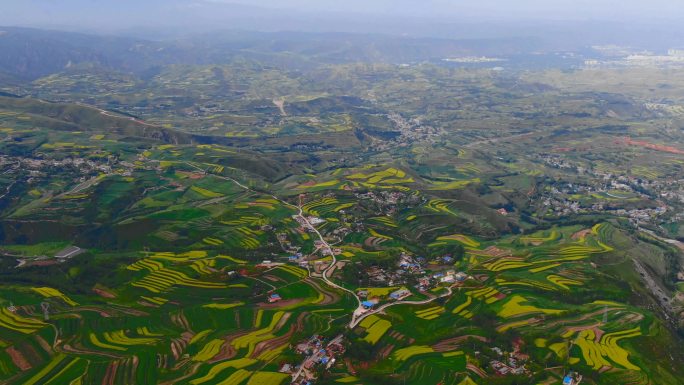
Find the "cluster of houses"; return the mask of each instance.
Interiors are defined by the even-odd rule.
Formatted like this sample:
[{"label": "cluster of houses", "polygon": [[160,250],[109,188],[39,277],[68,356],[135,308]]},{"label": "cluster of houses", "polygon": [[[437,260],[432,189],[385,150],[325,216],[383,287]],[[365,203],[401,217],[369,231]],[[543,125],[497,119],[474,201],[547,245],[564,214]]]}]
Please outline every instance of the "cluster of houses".
[{"label": "cluster of houses", "polygon": [[[369,298],[369,291],[364,289],[357,290],[357,295],[361,298],[365,298],[367,299],[361,302],[362,308],[365,310],[369,310],[379,303],[379,298],[375,297]],[[401,288],[389,293],[388,298],[389,300],[396,301],[402,300],[412,295],[410,291],[405,288]]]},{"label": "cluster of houses", "polygon": [[404,279],[404,276],[408,274],[413,275],[425,274],[423,266],[427,261],[421,257],[415,258],[405,253],[401,255],[397,265],[398,269],[393,271],[376,266],[369,267],[366,271],[370,281],[379,284],[392,286],[398,283],[403,283]]},{"label": "cluster of houses", "polygon": [[[573,213],[610,212],[618,216],[628,217],[635,224],[647,222],[658,224],[662,221],[662,217],[669,213],[674,221],[678,221],[676,210],[668,210],[668,204],[675,204],[684,202],[684,189],[680,180],[668,179],[651,179],[625,175],[618,175],[593,169],[587,169],[557,155],[542,154],[540,159],[548,165],[557,168],[576,169],[579,174],[585,174],[597,178],[584,184],[570,183],[564,183],[553,187],[544,192],[543,205],[550,208],[557,215],[568,215]],[[631,208],[620,208],[621,200],[610,191],[625,191],[641,200],[652,200],[651,207]],[[576,200],[569,198],[576,195],[589,196],[599,193],[617,199],[606,204],[600,202],[584,206]]]},{"label": "cluster of houses", "polygon": [[[129,170],[121,170],[128,175],[135,166],[131,164],[120,164],[114,159],[108,158],[106,162],[102,161],[98,162],[89,159],[78,157],[75,158],[69,157],[62,159],[37,158],[19,157],[0,155],[0,166],[11,166],[13,170],[28,170],[31,177],[41,176],[48,172],[48,168],[53,167],[61,169],[69,168],[78,170],[82,175],[90,174],[94,172],[109,174],[113,171],[113,165],[124,166],[130,165]],[[84,175],[80,181],[85,181],[86,177]]]},{"label": "cluster of houses", "polygon": [[[422,292],[428,291],[439,284],[451,284],[465,281],[469,276],[463,272],[457,272],[452,269],[441,272],[437,272],[430,275],[422,267],[425,263],[425,259],[420,257],[416,258],[403,253],[397,265],[402,271],[413,274],[419,274],[424,275],[418,279],[418,284],[414,287]],[[448,265],[453,263],[453,257],[449,255],[445,255],[437,258],[430,263]]]},{"label": "cluster of houses", "polygon": [[566,375],[564,376],[563,380],[562,385],[579,385],[584,377],[582,375],[576,372],[572,371],[571,371]]},{"label": "cluster of houses", "polygon": [[[440,284],[452,284],[465,281],[468,277],[468,274],[451,269],[444,271],[430,273],[424,268],[427,264],[425,258],[421,257],[414,257],[405,253],[400,256],[396,270],[390,270],[375,266],[370,267],[366,271],[370,281],[376,284],[392,286],[405,283],[407,275],[419,276],[418,283],[415,287],[419,291],[424,292],[429,290]],[[439,265],[449,265],[453,264],[453,258],[448,254],[430,262],[430,264]]]},{"label": "cluster of houses", "polygon": [[336,356],[344,353],[345,349],[341,340],[332,340],[326,345],[323,337],[319,335],[314,335],[308,340],[298,344],[295,348],[295,353],[309,356],[318,353],[319,358],[317,360],[318,363],[327,364],[334,360]]},{"label": "cluster of houses", "polygon": [[389,204],[396,204],[400,202],[406,198],[407,194],[402,192],[394,191],[382,191],[378,192],[371,191],[364,193],[359,193],[355,194],[358,199],[363,199],[372,200],[378,203]]},{"label": "cluster of houses", "polygon": [[315,379],[315,368],[322,366],[326,369],[330,369],[335,363],[339,357],[345,354],[345,348],[343,342],[343,337],[340,335],[326,343],[323,337],[319,335],[314,335],[306,341],[300,343],[295,346],[295,352],[305,356],[303,363],[296,367],[290,364],[283,364],[279,371],[283,373],[290,373],[293,377],[292,383],[302,385],[311,385]]},{"label": "cluster of houses", "polygon": [[423,270],[422,266],[425,262],[425,259],[420,257],[419,258],[415,258],[412,256],[405,253],[402,253],[399,260],[397,264],[398,267],[405,272],[416,274],[414,273],[422,273]]},{"label": "cluster of houses", "polygon": [[278,233],[276,237],[283,250],[284,251],[291,254],[297,254],[301,250],[300,246],[293,245],[291,242],[288,238],[286,233]]},{"label": "cluster of houses", "polygon": [[444,272],[439,272],[435,273],[430,276],[422,277],[418,279],[419,282],[416,288],[421,291],[426,291],[433,287],[434,287],[434,283],[441,283],[452,284],[457,282],[461,282],[465,281],[468,277],[467,273],[461,272],[457,272],[454,270],[448,270]]},{"label": "cluster of houses", "polygon": [[423,141],[431,143],[435,142],[435,138],[439,136],[443,133],[443,129],[425,124],[418,118],[406,119],[397,113],[392,113],[387,116],[392,122],[394,127],[400,134],[393,138],[375,142],[373,147],[377,151],[385,151],[397,147],[406,147],[418,141]]},{"label": "cluster of houses", "polygon": [[417,194],[408,194],[404,192],[394,191],[370,191],[365,193],[356,193],[355,196],[359,201],[371,201],[377,215],[390,214],[396,212],[398,206],[407,207],[417,206],[423,203],[425,198]]},{"label": "cluster of houses", "polygon": [[303,268],[307,268],[309,262],[306,258],[301,252],[298,252],[289,256],[288,257],[288,262],[296,264],[299,266]]},{"label": "cluster of houses", "polygon": [[389,272],[382,268],[377,266],[371,266],[365,271],[370,281],[382,285],[392,285],[396,282],[402,281],[400,275],[396,272]]},{"label": "cluster of houses", "polygon": [[530,358],[526,354],[520,353],[517,349],[513,352],[509,354],[505,354],[499,347],[492,348],[502,360],[493,360],[489,362],[493,370],[499,375],[519,375],[528,373],[528,371],[525,367],[525,362]]},{"label": "cluster of houses", "polygon": [[312,216],[306,217],[306,219],[298,215],[293,215],[292,217],[301,227],[305,229],[309,229],[309,223],[314,226],[326,222],[325,220],[317,217]]},{"label": "cluster of houses", "polygon": [[[330,234],[332,237],[336,237],[338,239],[342,239],[346,236],[352,232],[352,230],[350,227],[342,226],[340,227],[334,228]],[[344,215],[344,210],[340,210],[340,214]]]}]

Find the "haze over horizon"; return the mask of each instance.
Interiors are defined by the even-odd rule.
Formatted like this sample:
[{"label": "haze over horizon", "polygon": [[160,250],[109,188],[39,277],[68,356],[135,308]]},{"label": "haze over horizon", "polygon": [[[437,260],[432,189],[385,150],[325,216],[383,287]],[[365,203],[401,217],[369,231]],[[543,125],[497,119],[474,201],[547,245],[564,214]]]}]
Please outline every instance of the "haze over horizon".
[{"label": "haze over horizon", "polygon": [[0,0],[0,385],[265,385],[684,385],[684,131],[684,0]]},{"label": "haze over horizon", "polygon": [[418,2],[409,0],[341,1],[289,0],[152,0],[142,1],[122,0],[117,2],[94,0],[29,0],[4,4],[0,20],[0,25],[58,29],[82,32],[108,34],[121,34],[139,37],[174,36],[222,30],[382,33],[416,36],[469,38],[536,35],[546,35],[539,30],[540,25],[556,33],[574,31],[607,29],[634,34],[651,33],[682,36],[682,29],[677,21],[684,18],[684,5],[666,0],[655,0],[648,3],[636,0],[618,1],[562,0],[541,2],[533,0],[511,2],[502,0],[462,1],[432,0]]}]

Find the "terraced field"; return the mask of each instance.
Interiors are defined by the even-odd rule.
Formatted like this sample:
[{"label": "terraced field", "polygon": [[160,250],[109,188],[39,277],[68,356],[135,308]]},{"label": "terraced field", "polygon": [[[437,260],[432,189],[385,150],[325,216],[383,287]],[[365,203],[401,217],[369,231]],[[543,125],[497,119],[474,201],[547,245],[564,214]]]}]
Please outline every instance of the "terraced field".
[{"label": "terraced field", "polygon": [[[408,362],[401,366],[414,381],[428,381],[431,373],[458,383],[486,383],[487,367],[483,372],[465,363],[475,359],[474,350],[485,349],[489,336],[505,334],[527,339],[527,335],[545,335],[524,348],[529,354],[541,357],[550,355],[570,363],[574,369],[585,372],[610,370],[616,372],[640,372],[646,369],[628,358],[634,354],[635,345],[627,343],[629,339],[640,336],[654,318],[634,313],[635,308],[624,305],[616,296],[617,301],[582,301],[583,294],[593,290],[587,286],[587,281],[600,282],[592,265],[596,257],[614,251],[615,228],[608,224],[597,224],[586,231],[583,238],[570,237],[571,229],[557,229],[538,236],[517,236],[495,242],[477,242],[463,235],[443,236],[440,240],[456,241],[469,247],[473,257],[467,260],[472,278],[465,281],[461,292],[443,306],[423,306],[409,312],[400,308],[391,308],[387,319],[392,326],[388,334],[373,343],[381,353],[389,348],[394,363]],[[462,370],[454,370],[453,366],[440,366],[440,371],[430,367],[436,349],[441,354],[462,357]],[[446,325],[473,336],[453,337],[441,336]],[[496,321],[482,319],[479,314],[493,312]],[[391,335],[397,333],[411,336],[411,340],[398,340]],[[367,328],[378,320],[375,316],[360,326]],[[564,295],[573,297],[572,304],[563,299]],[[481,327],[477,322],[491,325]],[[474,338],[477,343],[466,343]]]},{"label": "terraced field", "polygon": [[[71,79],[89,65],[80,64],[26,86],[25,92],[71,100],[53,87],[103,86],[107,99],[89,93],[77,97],[106,107],[121,106],[119,113],[88,106],[0,96],[0,384],[126,385],[131,384],[252,385],[289,383],[294,376],[318,384],[432,384],[467,385],[558,384],[571,369],[584,376],[582,384],[680,384],[684,375],[678,320],[684,301],[679,240],[684,232],[680,212],[681,153],[659,135],[665,126],[670,141],[681,140],[674,117],[639,106],[662,91],[662,99],[681,104],[664,82],[679,79],[675,70],[641,88],[645,94],[625,96],[610,90],[577,90],[582,81],[560,84],[558,79],[580,75],[580,69],[522,80],[531,75],[481,69],[449,68],[431,62],[418,65],[337,63],[333,58],[350,49],[345,44],[297,66],[297,43],[263,42],[283,50],[266,65],[255,47],[240,48],[229,64],[159,66],[145,71],[146,77],[95,70]],[[152,52],[143,44],[133,50],[144,57]],[[638,110],[638,125],[629,115]]]}]

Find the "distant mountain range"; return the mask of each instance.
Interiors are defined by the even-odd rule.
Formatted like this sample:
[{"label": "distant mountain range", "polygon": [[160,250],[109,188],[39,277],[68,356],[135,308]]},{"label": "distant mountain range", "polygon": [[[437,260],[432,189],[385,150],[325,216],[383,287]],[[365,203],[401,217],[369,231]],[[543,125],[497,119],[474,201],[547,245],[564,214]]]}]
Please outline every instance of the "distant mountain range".
[{"label": "distant mountain range", "polygon": [[434,60],[456,55],[497,55],[518,54],[543,47],[537,39],[494,39],[458,40],[341,33],[320,33],[282,32],[276,33],[231,31],[198,35],[182,39],[157,41],[123,37],[114,37],[82,34],[78,33],[9,27],[0,27],[0,81],[6,83],[11,78],[30,80],[66,70],[71,67],[86,65],[139,74],[156,67],[172,64],[223,64],[238,59],[256,59],[263,63],[294,68],[306,67],[308,63],[315,64],[356,62],[399,63]]},{"label": "distant mountain range", "polygon": [[[185,37],[156,39],[93,34],[15,27],[0,27],[0,86],[10,86],[16,82],[28,81],[70,69],[85,67],[132,74],[143,77],[165,66],[175,64],[199,65],[208,64],[228,64],[240,60],[255,61],[262,65],[270,65],[293,70],[303,70],[321,65],[360,62],[397,64],[440,61],[445,58],[486,56],[496,58],[514,58],[503,65],[509,68],[517,66],[512,61],[524,63],[517,68],[531,69],[541,63],[554,61],[554,68],[564,67],[559,61],[571,56],[581,61],[580,55],[590,50],[590,43],[614,45],[630,41],[643,43],[631,47],[646,47],[650,50],[663,50],[673,46],[678,34],[660,34],[658,27],[646,31],[644,26],[636,26],[630,33],[621,33],[622,26],[595,22],[570,26],[562,23],[539,26],[539,31],[532,31],[534,25],[516,27],[517,32],[506,35],[503,31],[511,26],[491,26],[491,33],[482,33],[489,25],[484,24],[477,27],[477,32],[464,32],[469,25],[433,26],[438,29],[445,28],[442,34],[452,36],[509,36],[482,38],[443,38],[343,32],[258,32],[234,30],[236,26],[225,23],[222,31],[195,33],[188,29]],[[255,9],[247,6],[239,6],[247,15]],[[449,34],[454,28],[463,33]],[[654,41],[653,36],[663,36]],[[564,52],[574,52],[568,57]]]}]

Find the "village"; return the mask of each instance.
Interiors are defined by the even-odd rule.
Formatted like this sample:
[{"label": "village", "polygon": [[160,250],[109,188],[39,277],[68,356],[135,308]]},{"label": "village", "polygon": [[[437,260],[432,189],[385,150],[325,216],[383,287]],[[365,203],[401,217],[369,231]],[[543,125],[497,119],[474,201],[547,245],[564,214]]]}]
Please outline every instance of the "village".
[{"label": "village", "polygon": [[303,385],[312,385],[317,378],[317,373],[322,370],[328,370],[335,364],[339,357],[343,356],[345,351],[343,335],[339,335],[327,342],[321,335],[313,335],[308,340],[301,342],[294,347],[294,351],[298,354],[304,357],[302,363],[298,365],[288,363],[284,363],[279,370],[282,373],[292,374],[292,384]]},{"label": "village", "polygon": [[[72,170],[81,174],[81,181],[85,180],[87,175],[94,173],[111,173],[115,166],[122,166],[116,159],[108,158],[104,161],[96,161],[79,157],[66,157],[62,159],[40,158],[36,157],[32,158],[17,156],[0,155],[0,167],[7,168],[4,172],[9,173],[23,171],[28,171],[29,177],[43,177],[56,170],[63,172],[67,170]],[[128,172],[133,168],[131,163]]]},{"label": "village", "polygon": [[581,181],[572,182],[558,182],[541,192],[540,203],[556,216],[567,216],[575,214],[602,213],[609,212],[614,215],[628,218],[634,226],[651,224],[657,226],[666,221],[677,221],[683,219],[684,215],[676,207],[684,203],[684,190],[682,186],[682,181],[640,178],[624,175],[615,175],[611,173],[588,169],[583,167],[557,155],[541,155],[537,156],[547,165],[554,168],[574,170],[580,176],[587,177]]},{"label": "village", "polygon": [[491,348],[491,351],[495,353],[497,357],[490,360],[489,365],[496,374],[500,376],[513,375],[520,375],[529,373],[524,364],[529,360],[529,356],[520,352],[520,344],[514,342],[512,352],[503,351],[500,347],[495,347]]}]

